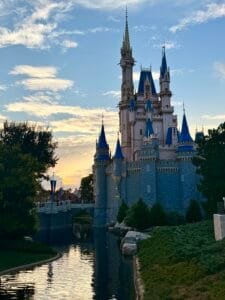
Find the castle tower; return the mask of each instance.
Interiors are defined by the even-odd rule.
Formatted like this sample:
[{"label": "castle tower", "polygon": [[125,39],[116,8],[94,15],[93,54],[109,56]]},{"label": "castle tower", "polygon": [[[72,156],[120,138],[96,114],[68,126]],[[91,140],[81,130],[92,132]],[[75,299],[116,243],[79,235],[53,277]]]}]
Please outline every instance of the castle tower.
[{"label": "castle tower", "polygon": [[167,145],[168,139],[168,129],[172,130],[173,134],[176,130],[172,128],[177,128],[177,120],[178,119],[174,118],[173,112],[174,114],[174,109],[171,105],[171,98],[172,94],[170,90],[170,73],[169,69],[167,65],[166,53],[165,52],[165,47],[163,47],[162,52],[162,60],[160,70],[160,80],[159,78],[160,85],[160,89],[161,109],[163,117],[163,143]]},{"label": "castle tower", "polygon": [[181,132],[179,136],[179,144],[177,150],[177,157],[179,165],[180,175],[180,199],[183,201],[180,204],[185,212],[187,208],[191,199],[196,199],[194,195],[198,195],[196,183],[197,181],[197,176],[195,167],[192,162],[193,157],[195,154],[194,143],[192,138],[190,134],[188,125],[185,112],[184,112],[183,116]]},{"label": "castle tower", "polygon": [[107,143],[105,133],[104,126],[102,123],[101,132],[99,138],[96,144],[96,153],[94,159],[94,165],[93,169],[94,179],[94,184],[95,190],[94,188],[95,204],[95,217],[94,215],[95,226],[100,227],[100,226],[104,226],[106,223],[107,198],[107,185],[106,172],[106,168],[110,162],[109,147]]},{"label": "castle tower", "polygon": [[121,99],[119,106],[120,110],[119,114],[120,118],[120,124],[121,140],[123,152],[125,156],[128,160],[132,160],[131,141],[131,126],[129,122],[129,105],[130,99],[134,98],[133,70],[133,68],[135,63],[134,59],[132,55],[132,49],[130,43],[128,23],[127,10],[126,12],[125,32],[124,34],[123,41],[121,49],[121,57],[120,64],[122,71]]}]

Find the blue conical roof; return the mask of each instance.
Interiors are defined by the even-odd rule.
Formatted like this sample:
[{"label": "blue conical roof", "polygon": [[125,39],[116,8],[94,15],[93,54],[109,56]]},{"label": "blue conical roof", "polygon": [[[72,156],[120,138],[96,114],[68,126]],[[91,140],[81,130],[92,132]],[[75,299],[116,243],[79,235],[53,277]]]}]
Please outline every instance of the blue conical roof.
[{"label": "blue conical roof", "polygon": [[163,79],[165,75],[165,74],[167,71],[167,63],[165,51],[165,47],[163,47],[163,53],[161,66],[160,70],[160,74]]},{"label": "blue conical roof", "polygon": [[192,138],[189,132],[189,129],[185,113],[184,112],[182,124],[182,129],[180,135],[180,140],[179,138],[180,143],[184,143],[188,142],[189,143],[193,142]]},{"label": "blue conical roof", "polygon": [[116,148],[115,153],[113,158],[116,159],[124,159],[124,158],[121,147],[120,142],[118,137]]},{"label": "blue conical roof", "polygon": [[152,122],[149,118],[146,123],[145,137],[148,137],[154,134],[152,123]]},{"label": "blue conical roof", "polygon": [[152,74],[151,69],[143,69],[145,70],[141,70],[139,83],[138,90],[138,94],[143,95],[144,95],[144,88],[146,79],[148,79],[150,83],[152,94],[153,95],[157,95],[155,86]]},{"label": "blue conical roof", "polygon": [[101,131],[98,142],[98,145],[97,143],[98,148],[100,148],[104,149],[104,148],[108,149],[109,147],[107,143],[105,133],[104,126],[102,123]]}]

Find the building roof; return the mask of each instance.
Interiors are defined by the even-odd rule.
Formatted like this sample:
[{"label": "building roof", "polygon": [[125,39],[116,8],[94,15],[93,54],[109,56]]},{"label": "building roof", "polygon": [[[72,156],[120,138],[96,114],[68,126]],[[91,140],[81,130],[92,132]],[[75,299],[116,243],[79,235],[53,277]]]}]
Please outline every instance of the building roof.
[{"label": "building roof", "polygon": [[154,134],[152,123],[152,122],[149,118],[146,123],[145,137],[149,137]]},{"label": "building roof", "polygon": [[168,69],[167,66],[167,62],[166,58],[165,47],[163,47],[162,64],[161,62],[160,75],[163,79]]},{"label": "building roof", "polygon": [[151,89],[152,95],[157,95],[157,94],[154,82],[152,75],[151,69],[142,69],[140,75],[138,90],[138,94],[144,95],[144,90],[146,78],[147,79],[149,80]]},{"label": "building roof", "polygon": [[124,159],[124,158],[121,147],[120,142],[118,137],[117,141],[115,153],[113,158],[116,159]]},{"label": "building roof", "polygon": [[190,134],[188,125],[185,113],[184,112],[182,124],[182,129],[180,135],[179,142],[182,143],[192,143],[193,141],[193,140]]},{"label": "building roof", "polygon": [[105,132],[104,128],[104,124],[102,124],[101,131],[100,135],[98,140],[97,147],[103,149],[109,149],[109,147],[106,140]]}]

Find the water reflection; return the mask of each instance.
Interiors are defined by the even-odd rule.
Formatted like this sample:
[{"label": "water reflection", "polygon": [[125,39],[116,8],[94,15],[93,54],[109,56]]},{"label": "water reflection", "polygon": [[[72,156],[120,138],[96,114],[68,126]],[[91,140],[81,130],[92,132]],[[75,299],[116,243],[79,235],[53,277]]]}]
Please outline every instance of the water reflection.
[{"label": "water reflection", "polygon": [[0,299],[40,299],[46,300],[50,299],[69,300],[87,300],[91,299],[102,300],[116,299],[121,300],[127,300],[134,299],[133,281],[132,272],[132,262],[123,258],[120,254],[117,238],[102,230],[98,230],[93,233],[93,237],[88,241],[80,243],[76,243],[73,239],[69,245],[57,245],[57,248],[63,253],[62,258],[51,263],[12,275],[7,275],[0,277]]}]

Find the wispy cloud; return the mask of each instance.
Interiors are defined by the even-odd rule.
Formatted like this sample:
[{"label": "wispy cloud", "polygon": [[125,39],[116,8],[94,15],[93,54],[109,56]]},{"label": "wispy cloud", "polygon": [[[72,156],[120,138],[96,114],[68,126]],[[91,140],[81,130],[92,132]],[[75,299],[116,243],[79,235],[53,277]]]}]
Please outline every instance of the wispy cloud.
[{"label": "wispy cloud", "polygon": [[215,115],[203,115],[202,117],[203,119],[212,120],[216,120],[221,121],[221,122],[225,120],[225,114],[219,114]]},{"label": "wispy cloud", "polygon": [[112,96],[114,98],[120,98],[121,94],[121,91],[117,90],[119,91],[112,90],[110,91],[105,92],[101,95],[106,96]]},{"label": "wispy cloud", "polygon": [[153,47],[156,48],[162,48],[164,45],[167,50],[173,49],[176,49],[180,48],[180,45],[178,44],[174,41],[167,41],[164,43],[158,44],[154,44]]},{"label": "wispy cloud", "polygon": [[124,8],[126,5],[130,7],[139,5],[146,2],[156,2],[153,0],[106,0],[76,0],[76,3],[81,5],[90,9],[100,9],[109,10],[113,9]]},{"label": "wispy cloud", "polygon": [[225,4],[223,3],[212,3],[206,5],[205,9],[194,12],[189,16],[180,20],[178,24],[171,27],[170,30],[173,33],[183,30],[192,25],[204,23],[208,22],[208,21],[224,17],[225,15]]},{"label": "wispy cloud", "polygon": [[214,65],[214,69],[216,73],[216,74],[219,78],[224,80],[225,78],[225,63],[219,62],[215,62]]},{"label": "wispy cloud", "polygon": [[14,75],[25,75],[29,77],[40,78],[55,78],[57,73],[57,68],[56,68],[52,66],[40,66],[22,65],[17,65],[11,70],[9,74]]},{"label": "wispy cloud", "polygon": [[8,88],[7,87],[6,85],[1,85],[0,83],[0,92],[3,91],[4,91]]},{"label": "wispy cloud", "polygon": [[14,67],[14,69],[9,73],[12,75],[24,75],[29,77],[31,77],[20,81],[17,81],[17,84],[21,85],[26,89],[32,91],[40,91],[47,90],[55,92],[62,91],[73,87],[74,82],[71,80],[56,77],[58,71],[57,68],[50,66],[39,66],[41,67],[26,65],[19,65]]},{"label": "wispy cloud", "polygon": [[77,48],[78,47],[78,43],[72,40],[65,40],[62,42],[62,46],[67,49],[73,48]]}]

